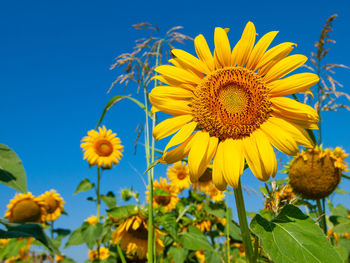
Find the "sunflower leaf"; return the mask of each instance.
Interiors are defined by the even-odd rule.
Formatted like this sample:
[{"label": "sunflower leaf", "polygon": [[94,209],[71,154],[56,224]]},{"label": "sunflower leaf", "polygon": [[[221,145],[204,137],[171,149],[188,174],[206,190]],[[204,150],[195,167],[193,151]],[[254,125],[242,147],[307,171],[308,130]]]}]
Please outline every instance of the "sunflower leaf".
[{"label": "sunflower leaf", "polygon": [[79,184],[77,188],[74,193],[74,195],[78,194],[78,193],[87,191],[93,189],[95,185],[93,183],[92,184],[88,178],[86,178],[82,180]]},{"label": "sunflower leaf", "polygon": [[116,206],[116,198],[113,192],[109,191],[106,195],[101,195],[100,197],[102,201],[106,204],[109,209],[110,209]]},{"label": "sunflower leaf", "polygon": [[170,196],[170,193],[162,189],[154,189],[153,194],[154,198],[156,196]]},{"label": "sunflower leaf", "polygon": [[75,230],[73,232],[70,236],[64,248],[64,249],[70,246],[83,244],[85,242],[82,235],[82,225]]},{"label": "sunflower leaf", "polygon": [[165,213],[160,219],[160,223],[166,232],[177,242],[178,242],[177,228],[176,219],[175,215],[171,213]]},{"label": "sunflower leaf", "polygon": [[199,250],[203,249],[208,250],[213,250],[213,248],[206,237],[197,227],[193,226],[189,226],[188,232],[186,232],[179,234],[180,240],[184,248],[191,250]]},{"label": "sunflower leaf", "polygon": [[185,260],[188,254],[188,250],[184,248],[179,247],[175,247],[171,246],[169,249],[168,254],[174,262],[175,263],[181,263],[185,262]]},{"label": "sunflower leaf", "polygon": [[111,209],[107,210],[107,213],[113,217],[115,219],[122,219],[127,218],[130,216],[137,215],[139,211],[137,205],[124,205],[126,206],[121,206],[115,207]]},{"label": "sunflower leaf", "polygon": [[27,193],[27,183],[25,171],[23,167],[22,163],[16,153],[7,146],[3,144],[0,144],[0,182],[10,187],[23,193]]}]

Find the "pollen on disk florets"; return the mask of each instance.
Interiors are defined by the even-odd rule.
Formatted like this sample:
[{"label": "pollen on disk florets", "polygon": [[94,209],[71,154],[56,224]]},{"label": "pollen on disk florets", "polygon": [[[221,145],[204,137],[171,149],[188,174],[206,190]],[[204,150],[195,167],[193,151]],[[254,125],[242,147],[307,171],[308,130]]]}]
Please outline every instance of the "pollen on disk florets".
[{"label": "pollen on disk florets", "polygon": [[271,110],[270,108],[271,104],[267,89],[260,76],[252,71],[242,67],[228,67],[217,70],[203,79],[203,81],[195,89],[193,98],[191,102],[191,108],[194,116],[194,120],[198,123],[198,128],[207,131],[212,136],[218,137],[222,140],[229,138],[238,139],[248,136],[269,118]]},{"label": "pollen on disk florets", "polygon": [[338,147],[334,150],[327,149],[323,150],[320,146],[303,152],[296,157],[292,162],[289,169],[289,173],[290,183],[294,191],[305,198],[317,200],[328,196],[335,190],[341,179],[342,170],[343,171],[347,169],[344,159],[347,155],[343,150],[341,155]]}]

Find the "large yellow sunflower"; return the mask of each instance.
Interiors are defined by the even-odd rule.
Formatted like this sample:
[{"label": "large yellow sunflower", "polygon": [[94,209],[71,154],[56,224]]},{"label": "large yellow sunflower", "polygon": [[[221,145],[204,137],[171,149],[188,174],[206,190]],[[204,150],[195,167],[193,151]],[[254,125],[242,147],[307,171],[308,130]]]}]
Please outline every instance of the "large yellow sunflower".
[{"label": "large yellow sunflower", "polygon": [[[226,30],[216,27],[214,35],[215,50],[212,54],[203,35],[196,36],[194,43],[198,58],[184,51],[177,49],[171,51],[176,58],[169,60],[175,66],[161,65],[154,70],[162,75],[154,77],[167,85],[154,88],[149,97],[154,107],[152,112],[161,111],[175,116],[162,122],[155,127],[153,134],[156,140],[175,134],[166,146],[161,160],[165,163],[174,163],[188,156],[190,176],[192,182],[197,182],[213,158],[213,182],[221,191],[229,185],[237,187],[246,160],[253,173],[258,179],[265,181],[276,174],[277,162],[272,145],[285,154],[295,155],[299,152],[298,145],[311,147],[312,143],[304,128],[317,129],[318,115],[312,107],[283,96],[299,92],[309,92],[309,88],[319,81],[317,75],[310,73],[301,73],[286,77],[286,75],[305,63],[307,59],[304,55],[288,55],[296,44],[288,42],[280,44],[268,50],[269,46],[278,32],[273,31],[266,34],[255,44],[256,32],[254,23],[248,22],[238,43],[231,49]],[[169,151],[173,146],[177,147]]]},{"label": "large yellow sunflower", "polygon": [[[146,218],[141,215],[136,215],[138,216],[133,216],[127,219],[113,232],[112,237],[112,243],[117,244],[119,243],[122,250],[126,250],[126,254],[131,255],[136,255],[139,259],[143,259],[147,257],[148,239],[148,223]],[[164,245],[159,238],[159,236],[164,234],[157,229],[155,229],[155,235],[156,249],[159,253],[164,247]]]},{"label": "large yellow sunflower", "polygon": [[44,202],[39,198],[34,196],[29,192],[25,194],[16,194],[14,198],[10,202],[7,206],[7,210],[5,214],[5,218],[7,218],[11,222],[32,222],[39,223],[45,221],[46,213],[46,206]]},{"label": "large yellow sunflower", "polygon": [[47,191],[38,198],[45,202],[46,208],[46,214],[45,221],[54,221],[60,217],[63,210],[64,201],[62,197],[54,190],[49,190],[51,191]]},{"label": "large yellow sunflower", "polygon": [[97,128],[100,131],[92,130],[89,131],[87,136],[82,139],[81,148],[83,148],[84,154],[84,159],[88,159],[87,160],[91,166],[97,165],[99,169],[100,168],[111,168],[113,164],[118,164],[122,156],[123,146],[121,145],[121,141],[111,130],[107,130],[105,126]]},{"label": "large yellow sunflower", "polygon": [[[160,178],[158,183],[156,179],[153,183],[153,189],[160,189],[168,193],[170,195],[154,195],[153,198],[153,206],[156,207],[163,207],[164,211],[166,212],[170,210],[174,210],[179,200],[179,198],[177,195],[178,192],[177,187],[172,184],[169,184],[166,179],[167,178]],[[147,196],[147,202],[149,202],[149,193],[148,191],[146,192]]]},{"label": "large yellow sunflower", "polygon": [[188,167],[185,163],[181,162],[175,162],[173,166],[169,166],[167,172],[167,174],[168,178],[172,185],[176,186],[179,191],[182,191],[183,189],[187,189],[190,187],[191,183],[189,175],[189,171]]}]

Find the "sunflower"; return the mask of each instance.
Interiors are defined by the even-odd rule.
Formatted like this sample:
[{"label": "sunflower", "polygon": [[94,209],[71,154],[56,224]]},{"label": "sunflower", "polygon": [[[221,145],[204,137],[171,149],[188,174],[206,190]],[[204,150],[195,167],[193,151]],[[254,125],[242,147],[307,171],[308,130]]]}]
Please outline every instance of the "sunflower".
[{"label": "sunflower", "polygon": [[47,191],[38,198],[45,202],[46,208],[46,214],[45,221],[54,221],[60,217],[63,210],[64,201],[62,197],[54,190],[49,190],[51,191]]},{"label": "sunflower", "polygon": [[201,250],[199,250],[195,252],[195,255],[198,260],[199,263],[206,263],[205,256],[204,254],[205,250],[203,249]]},{"label": "sunflower", "polygon": [[7,210],[5,214],[5,218],[7,218],[11,222],[32,222],[39,223],[45,221],[46,213],[46,206],[44,202],[39,198],[34,196],[29,192],[25,194],[16,194],[14,198],[10,202],[7,206]]},{"label": "sunflower", "polygon": [[333,150],[329,149],[324,149],[320,146],[314,148],[304,151],[294,158],[287,169],[289,176],[291,185],[294,191],[305,198],[315,200],[327,197],[336,189],[341,179],[342,172],[347,170],[347,163],[343,160],[348,156],[339,146]]},{"label": "sunflower", "polygon": [[55,258],[56,263],[61,262],[63,262],[65,259],[65,255],[61,254],[63,255],[56,255]]},{"label": "sunflower", "polygon": [[211,229],[212,224],[210,220],[204,220],[200,222],[195,224],[195,226],[201,230],[201,232],[206,233],[204,232],[209,232]]},{"label": "sunflower", "polygon": [[175,162],[173,166],[169,166],[167,171],[167,175],[169,180],[173,185],[177,187],[179,191],[181,191],[190,187],[191,183],[189,176],[189,171],[188,167],[185,163],[181,162]]},{"label": "sunflower", "polygon": [[91,225],[96,225],[98,221],[97,217],[96,216],[92,216],[88,218],[84,221],[87,222]]},{"label": "sunflower", "polygon": [[211,190],[210,188],[208,195],[209,193],[210,198],[212,201],[217,202],[223,201],[224,197],[225,197],[225,193],[224,195],[223,191],[218,190],[215,186],[216,185],[212,185]]},{"label": "sunflower", "polygon": [[[156,190],[156,189],[160,189],[167,193],[169,195],[154,195],[153,198],[153,206],[156,207],[162,207],[164,210],[166,212],[170,210],[174,210],[176,207],[178,200],[179,202],[179,198],[177,195],[177,187],[167,182],[166,178],[160,178],[158,183],[156,179],[153,183],[153,189]],[[147,193],[147,202],[149,202],[149,193],[147,190],[146,195]]]},{"label": "sunflower", "polygon": [[301,73],[286,77],[285,76],[306,62],[307,57],[302,55],[288,56],[296,44],[288,42],[280,44],[268,50],[267,49],[278,32],[274,31],[267,33],[255,44],[256,32],[254,23],[248,22],[238,43],[231,49],[226,30],[219,27],[215,29],[214,38],[215,50],[212,54],[203,35],[196,36],[194,43],[198,58],[182,50],[173,49],[172,53],[176,58],[169,60],[175,66],[165,65],[158,66],[155,71],[162,75],[153,77],[168,85],[155,87],[150,94],[149,98],[154,107],[153,112],[161,111],[174,116],[158,124],[152,131],[156,141],[176,133],[165,147],[161,161],[168,164],[176,162],[188,156],[189,169],[191,181],[196,183],[213,158],[213,181],[219,190],[223,190],[229,185],[236,188],[244,169],[245,159],[253,173],[258,179],[265,181],[276,174],[277,166],[276,158],[272,145],[285,154],[296,156],[299,150],[297,145],[312,147],[312,142],[304,128],[317,129],[318,114],[312,107],[283,96],[299,92],[309,92],[309,88],[319,81],[318,75],[310,73]]},{"label": "sunflower", "polygon": [[[146,218],[141,215],[137,215],[126,219],[112,234],[112,243],[117,244],[119,243],[122,250],[126,250],[126,254],[133,255],[140,259],[143,259],[147,257],[148,239],[148,223]],[[155,236],[156,248],[159,253],[164,247],[164,245],[159,238],[159,236],[164,234],[157,229],[155,229]]]},{"label": "sunflower", "polygon": [[239,252],[238,253],[239,257],[245,257],[245,252],[244,245],[242,243],[238,243],[236,242],[232,244],[234,245],[233,246],[237,248],[238,248]]},{"label": "sunflower", "polygon": [[[110,256],[110,252],[108,248],[104,247],[100,247],[99,250],[99,259],[102,260],[106,259]],[[98,251],[96,250],[90,250],[88,254],[89,260],[93,261],[94,260],[98,259]]]},{"label": "sunflower", "polygon": [[213,188],[212,179],[212,170],[210,169],[206,169],[202,175],[198,178],[197,182],[193,184],[193,188],[207,194],[210,194],[211,189]]},{"label": "sunflower", "polygon": [[84,158],[89,162],[90,166],[96,165],[100,168],[111,168],[113,164],[118,164],[122,156],[123,146],[121,145],[121,141],[111,130],[107,130],[105,126],[97,128],[99,129],[98,133],[96,130],[90,130],[87,136],[82,139],[81,148],[83,148],[84,154]]}]

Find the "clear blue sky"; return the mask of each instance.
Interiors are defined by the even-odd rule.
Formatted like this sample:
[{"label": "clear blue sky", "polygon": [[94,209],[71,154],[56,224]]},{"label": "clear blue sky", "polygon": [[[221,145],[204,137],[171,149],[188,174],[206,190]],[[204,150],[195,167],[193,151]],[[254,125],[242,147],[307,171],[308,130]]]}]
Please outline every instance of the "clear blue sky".
[{"label": "clear blue sky", "polygon": [[[57,226],[75,229],[86,218],[95,213],[94,205],[84,200],[89,194],[73,195],[76,185],[85,177],[95,180],[96,169],[90,169],[82,157],[80,141],[89,129],[94,128],[102,110],[109,99],[116,94],[126,95],[135,91],[135,86],[125,90],[116,87],[109,96],[105,93],[119,72],[108,70],[118,54],[131,51],[135,40],[143,36],[142,32],[133,30],[130,25],[145,21],[158,25],[163,32],[174,26],[184,25],[183,33],[194,37],[202,32],[211,44],[215,26],[229,27],[233,42],[238,39],[247,21],[253,21],[260,36],[270,30],[280,30],[279,34],[274,43],[289,41],[299,44],[294,53],[309,55],[327,18],[334,13],[338,14],[332,36],[337,42],[328,55],[328,63],[350,64],[350,54],[348,50],[350,39],[350,4],[347,0],[321,1],[219,1],[121,1],[3,1],[0,10],[0,72],[1,100],[0,109],[2,120],[0,142],[8,145],[15,150],[23,161],[27,174],[29,191],[37,195],[54,188],[63,196],[67,203],[65,207],[70,216],[58,219]],[[133,155],[136,126],[144,121],[144,114],[130,102],[123,101],[107,114],[103,124],[117,132],[125,147],[124,158],[116,168],[104,174],[102,181],[102,192],[112,191],[119,192],[121,188],[133,186],[143,194],[145,189],[138,173],[143,174],[145,164],[142,146],[138,147],[138,155]],[[348,138],[350,113],[344,110],[340,113],[325,113],[324,141],[327,146],[343,146],[350,153],[350,142]],[[0,215],[4,214],[6,205],[16,192],[0,184]],[[335,78],[343,83],[345,91],[350,92],[349,70],[339,69]],[[255,194],[246,196],[248,210],[256,210],[262,207],[262,201]],[[243,185],[257,189],[261,184],[249,172],[243,175]],[[65,252],[77,259],[86,259],[86,249],[73,248]],[[165,176],[165,165],[156,169],[156,177]],[[182,49],[193,52],[193,44],[188,42]],[[350,183],[340,185],[349,191]],[[345,200],[350,196],[343,196],[339,201]]]}]

